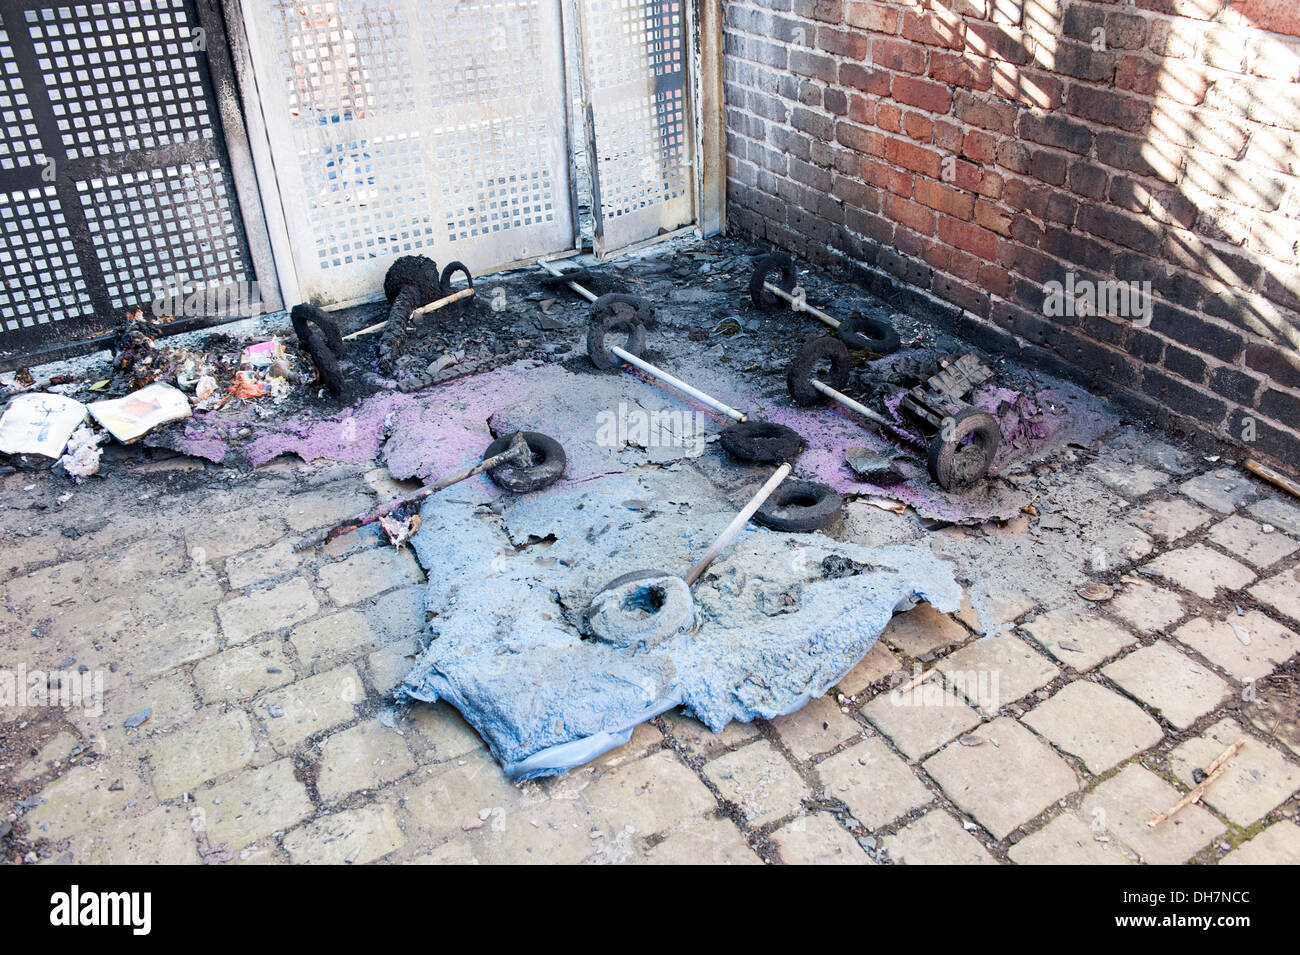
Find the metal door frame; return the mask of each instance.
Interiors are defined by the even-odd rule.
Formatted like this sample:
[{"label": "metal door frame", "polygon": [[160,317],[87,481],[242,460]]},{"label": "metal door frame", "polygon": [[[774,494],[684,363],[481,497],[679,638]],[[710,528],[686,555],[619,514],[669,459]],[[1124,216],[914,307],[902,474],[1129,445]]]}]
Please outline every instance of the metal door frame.
[{"label": "metal door frame", "polygon": [[[185,0],[203,34],[204,47],[197,63],[212,97],[214,119],[213,156],[232,186],[231,204],[248,269],[260,293],[260,311],[276,311],[284,306],[258,190],[258,181],[248,160],[248,142],[227,48],[225,28],[214,0]],[[19,189],[53,186],[86,284],[92,312],[61,335],[60,322],[5,333],[15,344],[0,355],[0,372],[100,350],[112,341],[112,333],[95,335],[113,328],[122,320],[108,292],[93,239],[76,185],[79,180],[89,180],[92,175],[65,175],[70,164],[73,170],[93,163],[102,176],[131,170],[127,158],[139,152],[102,155],[72,160],[62,158],[53,183],[43,180],[41,163],[27,167],[31,180]],[[62,137],[49,103],[37,94],[43,85],[23,10],[78,5],[74,0],[62,4],[11,0],[3,5],[13,23],[6,23],[20,78],[24,79],[41,142],[52,150],[61,149]],[[245,315],[207,315],[176,319],[166,327],[169,335],[237,320]],[[180,146],[165,146],[152,150],[165,158],[173,152],[177,162],[193,161]],[[57,340],[70,333],[72,340]]]}]

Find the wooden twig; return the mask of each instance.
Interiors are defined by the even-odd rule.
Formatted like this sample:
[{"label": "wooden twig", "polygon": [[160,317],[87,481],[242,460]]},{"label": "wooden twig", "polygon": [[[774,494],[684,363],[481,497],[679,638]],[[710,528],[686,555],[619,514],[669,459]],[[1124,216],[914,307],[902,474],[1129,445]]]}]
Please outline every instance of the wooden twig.
[{"label": "wooden twig", "polygon": [[1277,471],[1252,459],[1248,459],[1244,463],[1245,468],[1256,475],[1295,496],[1300,498],[1300,484]]},{"label": "wooden twig", "polygon": [[896,690],[899,693],[906,693],[913,689],[935,673],[939,672],[937,668],[932,668],[920,674],[906,684]]},{"label": "wooden twig", "polygon": [[356,515],[339,523],[328,529],[309,536],[298,543],[293,550],[299,552],[321,544],[325,544],[342,535],[376,522],[401,507],[421,501],[434,493],[449,486],[506,463],[522,461],[527,464],[530,459],[529,449],[520,432],[506,451],[486,459],[474,466],[454,473],[424,487],[407,497],[395,499],[376,509]]},{"label": "wooden twig", "polygon": [[1153,828],[1167,820],[1187,806],[1200,801],[1210,785],[1226,772],[1228,762],[1246,744],[1246,738],[1242,737],[1233,743],[1206,768],[1206,777],[1191,791],[1185,795],[1169,809],[1148,820],[1147,825]]},{"label": "wooden twig", "polygon": [[[425,314],[442,308],[474,295],[475,291],[472,286],[459,290],[449,295],[426,304],[412,311],[409,319],[413,321]],[[384,328],[387,323],[387,319],[344,336],[343,341],[348,341],[374,333]]]}]

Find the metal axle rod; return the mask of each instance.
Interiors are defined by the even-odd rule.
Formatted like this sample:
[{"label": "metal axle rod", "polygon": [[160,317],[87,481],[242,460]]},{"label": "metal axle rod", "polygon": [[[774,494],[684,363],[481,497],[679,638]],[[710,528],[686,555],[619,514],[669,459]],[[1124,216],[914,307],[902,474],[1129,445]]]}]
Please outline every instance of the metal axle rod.
[{"label": "metal axle rod", "polygon": [[855,412],[882,426],[892,427],[893,423],[883,416],[853,399],[818,380],[810,378],[808,382],[811,386],[831,400],[850,410]]},{"label": "metal axle rod", "polygon": [[833,329],[838,329],[840,322],[825,312],[775,285],[765,281],[763,288],[790,304],[795,312],[806,311]]},{"label": "metal axle rod", "polygon": [[752,516],[777,487],[791,472],[791,465],[785,462],[772,475],[743,509],[729,524],[695,565],[691,569],[684,579],[687,586],[692,586],[718,556],[735,538],[748,523]]},{"label": "metal axle rod", "polygon": [[[569,281],[566,285],[589,302],[595,302],[598,296],[588,290],[577,282]],[[538,260],[537,264],[553,276],[560,277],[565,273],[550,262],[546,260]]]},{"label": "metal axle rod", "polygon": [[418,502],[445,488],[503,464],[523,461],[526,466],[531,459],[530,451],[520,432],[506,451],[488,458],[473,466],[454,473],[425,486],[408,497],[395,499],[374,510],[356,515],[339,523],[331,528],[317,533],[303,540],[294,547],[295,551],[302,551],[318,545],[327,543],[344,534],[376,522],[401,507]]},{"label": "metal axle rod", "polygon": [[657,379],[738,422],[743,422],[747,420],[746,414],[699,390],[654,365],[647,362],[616,345],[609,345],[608,350],[626,363],[630,364]]}]

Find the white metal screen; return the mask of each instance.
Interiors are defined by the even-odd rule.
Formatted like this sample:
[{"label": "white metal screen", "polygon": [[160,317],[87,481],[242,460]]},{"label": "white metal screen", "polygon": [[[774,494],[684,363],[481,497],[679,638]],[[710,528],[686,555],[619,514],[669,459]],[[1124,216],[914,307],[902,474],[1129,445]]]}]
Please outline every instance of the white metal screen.
[{"label": "white metal screen", "polygon": [[241,6],[300,298],[330,305],[373,299],[388,265],[399,255],[419,252],[444,263],[457,258],[478,273],[516,261],[571,249],[574,235],[572,212],[560,0],[250,0]]},{"label": "white metal screen", "polygon": [[579,0],[582,32],[582,58],[591,168],[595,170],[593,203],[597,252],[608,252],[696,221],[694,203],[692,110],[687,82],[690,58],[687,9],[683,0]]}]

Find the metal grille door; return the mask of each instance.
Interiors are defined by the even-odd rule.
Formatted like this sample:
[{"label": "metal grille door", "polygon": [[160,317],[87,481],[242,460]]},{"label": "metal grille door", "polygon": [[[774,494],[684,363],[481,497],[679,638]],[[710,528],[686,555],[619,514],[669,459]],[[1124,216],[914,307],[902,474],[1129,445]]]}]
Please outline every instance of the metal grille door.
[{"label": "metal grille door", "polygon": [[687,88],[687,17],[682,0],[580,0],[584,82],[586,92],[590,166],[595,170],[593,193],[597,252],[606,253],[695,221],[691,160],[693,139]]},{"label": "metal grille door", "polygon": [[[221,290],[203,301],[238,301],[252,308],[248,292],[254,280],[243,225],[235,199],[206,52],[207,42],[223,43],[222,34],[205,28],[190,0],[119,0],[91,3],[55,3],[39,0],[0,0],[0,353],[27,353],[89,338],[114,326],[126,311],[138,306],[149,312],[154,301],[174,303],[202,290]],[[223,294],[239,284],[239,295]]]},{"label": "metal grille door", "polygon": [[327,305],[374,299],[390,262],[401,254],[422,253],[443,262],[458,258],[476,273],[571,248],[574,239],[559,0],[251,0],[242,4],[254,72],[296,275],[298,297]]}]

